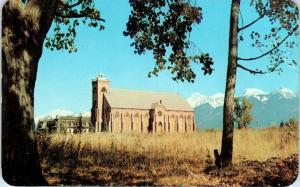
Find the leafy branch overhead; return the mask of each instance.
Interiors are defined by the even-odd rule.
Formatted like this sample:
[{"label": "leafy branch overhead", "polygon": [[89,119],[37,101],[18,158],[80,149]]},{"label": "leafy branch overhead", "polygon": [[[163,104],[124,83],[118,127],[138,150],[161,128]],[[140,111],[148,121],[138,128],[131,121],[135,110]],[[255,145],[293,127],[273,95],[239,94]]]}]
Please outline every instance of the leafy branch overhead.
[{"label": "leafy branch overhead", "polygon": [[[292,1],[288,0],[283,0],[279,1],[275,0],[270,1],[260,0],[252,0],[250,5],[254,7],[259,15],[258,18],[248,24],[244,25],[242,19],[242,25],[239,29],[239,36],[240,42],[245,41],[244,34],[244,30],[251,28],[251,26],[263,19],[267,20],[273,26],[268,30],[262,30],[258,31],[254,29],[250,32],[249,36],[251,48],[252,47],[256,48],[262,53],[255,56],[249,57],[238,57],[239,62],[238,66],[244,70],[254,74],[259,73],[268,73],[276,71],[281,72],[282,70],[280,66],[281,64],[286,63],[290,65],[296,65],[297,63],[295,59],[293,59],[294,48],[298,47],[298,42],[296,42],[295,37],[298,37],[299,32],[298,27],[298,9]],[[263,71],[258,69],[254,70],[247,68],[243,65],[241,65],[241,61],[251,61],[259,59],[264,57],[268,57],[270,62],[266,70]]]},{"label": "leafy branch overhead", "polygon": [[95,4],[94,0],[59,0],[57,9],[54,16],[54,32],[53,36],[46,38],[45,46],[51,50],[67,50],[71,53],[72,52],[76,52],[77,50],[74,40],[76,36],[76,29],[81,23],[100,30],[105,29],[101,22],[104,22],[100,15],[100,11],[95,8]]},{"label": "leafy branch overhead", "polygon": [[134,41],[130,44],[136,48],[134,52],[141,55],[147,51],[152,51],[156,63],[154,69],[147,75],[149,76],[153,75],[157,76],[160,71],[166,69],[170,71],[174,75],[173,80],[189,81],[193,82],[196,76],[191,67],[191,62],[203,65],[202,69],[205,74],[211,74],[213,70],[212,66],[213,64],[212,58],[206,53],[202,53],[194,55],[188,55],[187,52],[191,44],[189,40],[189,35],[192,30],[193,24],[199,24],[202,19],[202,12],[201,8],[190,4],[189,1],[183,0],[130,0],[130,5],[132,8],[131,14],[128,21],[126,31],[124,31],[124,35],[130,37]]}]

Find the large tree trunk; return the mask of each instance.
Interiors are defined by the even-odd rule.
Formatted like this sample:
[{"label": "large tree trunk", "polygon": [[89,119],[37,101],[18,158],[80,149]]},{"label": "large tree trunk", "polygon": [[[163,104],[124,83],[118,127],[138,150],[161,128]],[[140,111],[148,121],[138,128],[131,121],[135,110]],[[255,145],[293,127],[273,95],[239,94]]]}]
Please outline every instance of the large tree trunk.
[{"label": "large tree trunk", "polygon": [[221,157],[221,162],[222,167],[226,167],[232,164],[233,141],[234,121],[233,123],[234,102],[235,86],[236,80],[237,60],[238,38],[238,20],[240,4],[240,0],[232,0],[231,11],[230,23],[229,44],[228,64],[226,84],[225,97],[223,113],[223,132],[222,136]]},{"label": "large tree trunk", "polygon": [[42,174],[37,151],[37,146],[33,136],[34,122],[34,90],[39,59],[42,53],[42,48],[44,39],[53,19],[53,13],[56,5],[56,1],[48,0],[49,1],[33,0],[29,1],[26,5],[16,0],[11,0],[6,3],[3,9],[2,36],[2,94],[3,98],[2,107],[2,171],[4,180],[11,185],[46,185],[47,183]]}]

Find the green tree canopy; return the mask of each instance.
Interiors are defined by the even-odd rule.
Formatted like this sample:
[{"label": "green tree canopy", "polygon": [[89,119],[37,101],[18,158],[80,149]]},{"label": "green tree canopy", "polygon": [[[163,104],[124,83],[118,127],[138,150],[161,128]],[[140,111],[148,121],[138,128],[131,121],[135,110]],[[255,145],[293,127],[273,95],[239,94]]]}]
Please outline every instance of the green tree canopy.
[{"label": "green tree canopy", "polygon": [[95,8],[95,0],[61,0],[58,4],[54,17],[53,21],[54,25],[54,34],[46,38],[45,46],[51,50],[66,50],[71,53],[72,52],[76,52],[77,48],[75,43],[75,39],[77,32],[77,27],[81,24],[87,25],[88,27],[97,28],[102,31],[104,28],[103,22],[105,21],[101,16],[99,10]]},{"label": "green tree canopy", "polygon": [[189,1],[183,0],[129,0],[132,10],[128,21],[126,31],[124,31],[124,35],[133,39],[131,46],[135,46],[135,53],[140,54],[144,54],[147,50],[152,52],[156,63],[154,69],[148,74],[149,78],[152,75],[157,76],[159,71],[166,69],[170,71],[174,75],[172,80],[187,80],[193,82],[196,76],[191,67],[191,62],[202,64],[202,69],[205,74],[211,74],[213,70],[212,66],[213,64],[212,58],[206,53],[202,53],[193,55],[189,55],[187,52],[191,44],[189,39],[189,34],[192,30],[193,24],[199,24],[202,19],[202,10],[200,7],[192,5]]},{"label": "green tree canopy", "polygon": [[238,129],[241,129],[246,128],[249,126],[253,119],[252,112],[252,108],[253,106],[247,98],[243,98],[241,102],[239,98],[235,98],[234,113],[234,120]]}]

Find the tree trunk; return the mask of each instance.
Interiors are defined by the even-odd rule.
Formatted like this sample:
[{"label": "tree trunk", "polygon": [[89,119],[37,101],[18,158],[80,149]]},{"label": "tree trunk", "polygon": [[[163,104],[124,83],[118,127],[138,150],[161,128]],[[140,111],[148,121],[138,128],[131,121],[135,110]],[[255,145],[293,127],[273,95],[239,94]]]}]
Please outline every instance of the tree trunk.
[{"label": "tree trunk", "polygon": [[235,85],[236,81],[237,59],[238,37],[238,20],[240,4],[240,0],[232,0],[231,10],[230,23],[229,44],[228,65],[226,83],[225,98],[224,102],[223,115],[223,132],[222,136],[221,157],[222,167],[226,167],[232,164],[233,140],[234,123],[233,121],[234,103]]},{"label": "tree trunk", "polygon": [[3,98],[2,107],[2,171],[4,180],[11,185],[48,185],[42,174],[37,151],[37,146],[33,136],[34,124],[34,90],[39,59],[42,53],[43,42],[52,22],[54,9],[56,5],[56,1],[49,1],[30,0],[26,5],[18,1],[8,1],[3,8],[2,33],[2,94]]}]

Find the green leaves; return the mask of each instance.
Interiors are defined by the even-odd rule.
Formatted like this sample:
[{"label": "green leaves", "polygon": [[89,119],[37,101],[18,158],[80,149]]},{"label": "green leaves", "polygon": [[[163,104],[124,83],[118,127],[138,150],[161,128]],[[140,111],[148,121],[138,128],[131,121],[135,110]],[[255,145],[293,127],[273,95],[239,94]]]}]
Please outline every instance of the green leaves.
[{"label": "green leaves", "polygon": [[[298,47],[298,32],[298,7],[289,0],[252,0],[250,5],[254,6],[258,14],[263,18],[268,19],[272,26],[268,29],[257,31],[252,31],[249,38],[253,41],[249,44],[253,47],[257,48],[262,54],[258,55],[255,57],[243,58],[239,57],[238,60],[256,60],[263,57],[268,57],[270,63],[267,67],[269,72],[282,72],[281,64],[296,65],[295,62],[293,53],[298,52],[292,49]],[[240,37],[241,39],[243,33],[241,33]]]},{"label": "green leaves", "polygon": [[134,41],[130,44],[135,48],[134,52],[141,55],[147,52],[145,51],[151,51],[156,63],[154,68],[148,75],[149,77],[153,75],[158,76],[159,71],[166,69],[170,71],[174,75],[172,79],[174,80],[189,81],[193,82],[196,76],[192,69],[190,64],[193,62],[203,64],[202,70],[204,71],[204,74],[211,74],[213,62],[211,58],[206,54],[188,55],[186,51],[190,48],[189,34],[192,30],[192,25],[201,23],[202,17],[202,11],[200,7],[192,6],[189,1],[181,0],[129,0],[132,10],[128,21],[126,31],[124,31],[124,35],[129,37]]},{"label": "green leaves", "polygon": [[234,121],[239,129],[246,128],[249,126],[253,119],[253,117],[251,113],[252,111],[252,105],[248,99],[247,98],[243,98],[241,102],[239,98],[235,98],[234,101]]},{"label": "green leaves", "polygon": [[51,37],[46,37],[45,47],[51,50],[67,50],[69,53],[78,51],[76,45],[75,40],[77,33],[77,27],[80,26],[80,23],[85,24],[90,27],[97,28],[100,30],[104,30],[104,26],[101,23],[105,21],[100,17],[100,11],[95,8],[94,0],[70,0],[66,1],[60,1],[54,17],[54,22],[55,26],[54,29],[54,33]]},{"label": "green leaves", "polygon": [[195,62],[199,64],[201,64],[204,66],[200,69],[202,69],[204,73],[204,75],[208,74],[210,75],[214,69],[212,68],[213,62],[212,58],[210,57],[208,53],[202,53],[201,55],[197,55],[192,57],[190,57],[190,60]]},{"label": "green leaves", "polygon": [[[264,47],[267,49],[276,47],[278,43],[279,43],[285,38],[281,36],[289,35],[298,36],[298,28],[295,32],[295,29],[298,25],[298,9],[294,3],[290,0],[283,0],[279,1],[275,0],[269,0],[265,1],[261,0],[254,0],[254,4],[258,13],[265,13],[270,23],[274,26],[270,28],[269,32],[264,35],[263,41],[259,39],[256,39],[254,45],[255,47]],[[271,55],[277,55],[276,59],[280,58],[280,57],[284,58],[286,50],[281,50],[269,55],[271,61],[272,59]],[[292,49],[299,44],[295,42],[291,42],[288,40],[284,42],[286,47]],[[258,43],[265,43],[265,45],[261,46]],[[271,63],[275,63],[272,60]]]},{"label": "green leaves", "polygon": [[78,20],[64,21],[67,19],[62,19],[58,17],[54,20],[55,25],[54,30],[54,34],[51,38],[49,37],[46,38],[45,47],[50,48],[50,50],[55,50],[53,49],[60,50],[67,50],[69,53],[78,51],[77,50],[77,48],[75,44],[76,31],[76,27],[79,25]]}]

